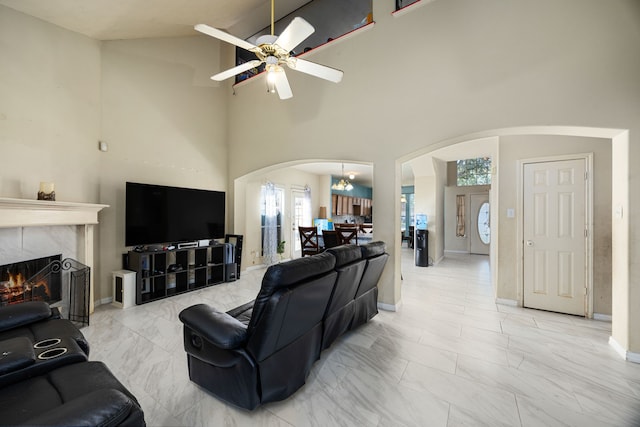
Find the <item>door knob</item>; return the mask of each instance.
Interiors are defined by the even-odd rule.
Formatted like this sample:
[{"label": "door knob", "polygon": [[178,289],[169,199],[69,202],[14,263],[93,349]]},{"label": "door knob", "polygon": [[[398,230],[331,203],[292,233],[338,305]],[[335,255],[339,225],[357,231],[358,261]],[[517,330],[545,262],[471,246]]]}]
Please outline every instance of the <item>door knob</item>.
[{"label": "door knob", "polygon": [[534,246],[534,242],[531,240],[527,240],[526,243],[527,246]]}]

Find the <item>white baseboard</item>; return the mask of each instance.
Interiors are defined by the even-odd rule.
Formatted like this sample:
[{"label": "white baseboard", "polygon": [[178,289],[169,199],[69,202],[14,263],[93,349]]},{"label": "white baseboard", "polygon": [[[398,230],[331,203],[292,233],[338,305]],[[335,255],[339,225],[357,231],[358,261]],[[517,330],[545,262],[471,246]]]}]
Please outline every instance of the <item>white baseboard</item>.
[{"label": "white baseboard", "polygon": [[396,305],[383,303],[377,302],[377,307],[382,310],[386,311],[397,312],[399,309],[402,303],[400,300]]},{"label": "white baseboard", "polygon": [[596,320],[610,322],[612,322],[612,315],[603,314],[599,313],[594,313],[593,315],[593,319]]},{"label": "white baseboard", "polygon": [[498,304],[508,306],[518,307],[519,306],[519,302],[516,300],[507,299],[503,298],[496,298],[495,302]]},{"label": "white baseboard", "polygon": [[444,253],[448,253],[465,254],[470,254],[470,252],[469,251],[459,250],[444,250]]},{"label": "white baseboard", "polygon": [[106,304],[110,304],[113,300],[113,297],[109,297],[96,301],[94,301],[94,306],[98,306]]},{"label": "white baseboard", "polygon": [[640,353],[631,352],[625,349],[610,335],[609,343],[620,356],[625,360],[634,363],[640,363]]}]

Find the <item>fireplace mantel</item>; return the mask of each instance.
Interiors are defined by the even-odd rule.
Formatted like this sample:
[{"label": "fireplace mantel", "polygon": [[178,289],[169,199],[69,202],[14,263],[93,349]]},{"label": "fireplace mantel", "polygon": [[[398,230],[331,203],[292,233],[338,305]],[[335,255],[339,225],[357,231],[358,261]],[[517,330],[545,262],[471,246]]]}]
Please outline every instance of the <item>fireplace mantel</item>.
[{"label": "fireplace mantel", "polygon": [[49,201],[26,199],[0,198],[0,227],[50,226],[59,225],[85,225],[98,223],[98,212],[109,205],[53,201]]},{"label": "fireplace mantel", "polygon": [[[26,199],[0,198],[0,228],[43,226],[76,226],[81,231],[78,243],[79,251],[79,261],[94,270],[94,227],[98,222],[98,213],[103,209],[109,207],[108,205]],[[92,314],[94,307],[94,278],[97,274],[90,274],[90,311]]]}]

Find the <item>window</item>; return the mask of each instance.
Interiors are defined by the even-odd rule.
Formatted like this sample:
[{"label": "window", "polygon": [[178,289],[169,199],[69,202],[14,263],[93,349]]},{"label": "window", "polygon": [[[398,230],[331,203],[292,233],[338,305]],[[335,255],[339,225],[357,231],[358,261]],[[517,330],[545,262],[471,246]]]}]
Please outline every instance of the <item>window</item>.
[{"label": "window", "polygon": [[[269,221],[267,217],[268,212],[271,219],[275,214],[276,226],[276,245],[283,240],[282,237],[282,218],[284,203],[284,192],[282,188],[278,188],[269,183],[267,186],[262,186],[260,206],[261,212],[261,231],[262,255],[268,254],[271,251],[267,251],[265,247],[265,232]],[[274,200],[266,200],[272,196],[273,193]],[[268,186],[272,185],[271,191],[268,191]]]},{"label": "window", "polygon": [[399,10],[412,4],[417,2],[419,0],[396,0],[396,10]]},{"label": "window", "polygon": [[491,157],[480,157],[480,158],[461,160],[457,160],[457,186],[466,186],[487,185],[491,184]]},{"label": "window", "polygon": [[481,241],[486,245],[490,244],[490,220],[489,203],[485,202],[481,206],[478,213],[477,223],[478,233]]}]

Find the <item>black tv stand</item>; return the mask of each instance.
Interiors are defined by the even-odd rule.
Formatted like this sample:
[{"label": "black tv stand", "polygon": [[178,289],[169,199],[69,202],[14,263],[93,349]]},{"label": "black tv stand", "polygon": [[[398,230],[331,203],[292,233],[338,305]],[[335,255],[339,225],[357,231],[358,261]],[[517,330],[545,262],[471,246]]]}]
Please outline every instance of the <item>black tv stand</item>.
[{"label": "black tv stand", "polygon": [[224,246],[220,244],[179,249],[155,250],[148,250],[136,248],[128,253],[128,269],[136,272],[136,304],[142,304],[225,282]]}]

